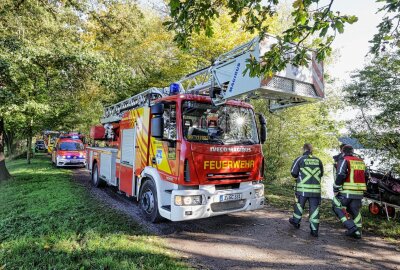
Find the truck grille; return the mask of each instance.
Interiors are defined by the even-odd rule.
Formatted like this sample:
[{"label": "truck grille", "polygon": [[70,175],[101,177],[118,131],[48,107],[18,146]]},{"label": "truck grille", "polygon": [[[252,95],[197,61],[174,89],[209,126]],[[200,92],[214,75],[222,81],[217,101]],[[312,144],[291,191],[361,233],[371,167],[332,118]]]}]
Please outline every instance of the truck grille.
[{"label": "truck grille", "polygon": [[221,181],[228,180],[226,181],[233,180],[245,180],[249,179],[250,175],[250,172],[232,172],[230,173],[221,173],[207,174],[207,180],[210,181]]},{"label": "truck grille", "polygon": [[211,206],[211,210],[214,212],[220,212],[233,210],[237,210],[242,208],[245,206],[246,200],[244,199],[241,200],[224,202],[212,203]]}]

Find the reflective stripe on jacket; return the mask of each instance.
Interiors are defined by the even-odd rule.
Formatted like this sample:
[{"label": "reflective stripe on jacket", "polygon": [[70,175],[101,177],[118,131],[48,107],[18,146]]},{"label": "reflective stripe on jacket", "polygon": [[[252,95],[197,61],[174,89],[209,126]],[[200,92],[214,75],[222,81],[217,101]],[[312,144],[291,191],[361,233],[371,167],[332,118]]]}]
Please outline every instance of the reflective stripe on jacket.
[{"label": "reflective stripe on jacket", "polygon": [[363,194],[366,189],[365,172],[366,168],[365,164],[362,159],[354,156],[348,155],[350,156],[345,156],[343,161],[339,165],[338,173],[335,185],[339,188],[340,193],[346,194],[348,198],[349,197],[355,197],[359,198],[363,197]]},{"label": "reflective stripe on jacket", "polygon": [[317,197],[321,195],[321,179],[323,175],[323,166],[321,161],[316,157],[311,155],[308,151],[302,156],[295,160],[292,166],[291,173],[293,177],[297,178],[296,183],[296,192],[297,192],[304,196],[313,196]]}]

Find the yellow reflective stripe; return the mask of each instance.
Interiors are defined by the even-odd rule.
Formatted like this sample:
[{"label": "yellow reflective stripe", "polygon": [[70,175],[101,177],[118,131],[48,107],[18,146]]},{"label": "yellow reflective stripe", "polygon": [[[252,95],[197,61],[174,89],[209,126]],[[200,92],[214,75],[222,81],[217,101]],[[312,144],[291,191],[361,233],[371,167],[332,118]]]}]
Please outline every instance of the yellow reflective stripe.
[{"label": "yellow reflective stripe", "polygon": [[354,220],[355,223],[360,223],[361,221],[361,219],[362,217],[360,212]]},{"label": "yellow reflective stripe", "polygon": [[317,189],[303,188],[297,188],[296,191],[299,192],[305,192],[316,193],[320,193],[321,191],[321,189]]},{"label": "yellow reflective stripe", "polygon": [[342,206],[340,201],[335,197],[333,197],[333,201],[334,203],[337,207],[341,208],[341,206]]},{"label": "yellow reflective stripe", "polygon": [[296,219],[301,219],[301,216],[294,213],[293,212],[293,217],[298,218]]},{"label": "yellow reflective stripe", "polygon": [[346,190],[365,191],[366,189],[366,185],[364,183],[360,184],[344,183],[343,185],[343,189]]},{"label": "yellow reflective stripe", "polygon": [[317,184],[308,184],[300,183],[296,186],[300,187],[311,188],[315,188],[320,189],[321,187],[321,185]]},{"label": "yellow reflective stripe", "polygon": [[364,191],[360,190],[362,191],[358,190],[342,190],[344,191],[340,191],[340,193],[349,194],[359,195],[363,195],[364,193]]},{"label": "yellow reflective stripe", "polygon": [[312,223],[310,223],[310,224],[312,228],[312,230],[314,230],[315,232],[316,228],[315,225]]},{"label": "yellow reflective stripe", "polygon": [[347,222],[347,218],[345,216],[340,219],[342,223],[343,221],[343,224],[346,220]]},{"label": "yellow reflective stripe", "polygon": [[319,207],[317,207],[315,211],[314,211],[310,217],[310,219],[314,219],[319,213]]},{"label": "yellow reflective stripe", "polygon": [[299,184],[307,182],[312,176],[305,168],[301,168],[301,173],[302,171],[305,175],[305,176],[301,181]]},{"label": "yellow reflective stripe", "polygon": [[357,170],[361,170],[365,171],[365,169],[366,167],[364,162],[359,160],[349,160],[350,168],[350,183],[354,183],[354,171]]},{"label": "yellow reflective stripe", "polygon": [[301,213],[303,213],[303,209],[300,204],[301,203],[297,203],[296,205],[298,209]]}]

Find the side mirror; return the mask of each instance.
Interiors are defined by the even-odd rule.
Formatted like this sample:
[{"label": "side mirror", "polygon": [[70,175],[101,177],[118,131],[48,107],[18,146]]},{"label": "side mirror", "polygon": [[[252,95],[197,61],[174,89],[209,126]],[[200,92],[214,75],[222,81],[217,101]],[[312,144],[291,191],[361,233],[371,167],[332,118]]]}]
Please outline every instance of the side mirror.
[{"label": "side mirror", "polygon": [[162,116],[161,115],[157,115],[151,119],[151,136],[158,139],[163,139],[164,134],[164,120]]},{"label": "side mirror", "polygon": [[264,144],[266,140],[267,134],[267,130],[265,117],[261,114],[258,114],[259,118],[260,126],[260,140],[261,144]]},{"label": "side mirror", "polygon": [[163,115],[164,111],[164,104],[162,103],[158,103],[151,106],[151,114],[154,115]]}]

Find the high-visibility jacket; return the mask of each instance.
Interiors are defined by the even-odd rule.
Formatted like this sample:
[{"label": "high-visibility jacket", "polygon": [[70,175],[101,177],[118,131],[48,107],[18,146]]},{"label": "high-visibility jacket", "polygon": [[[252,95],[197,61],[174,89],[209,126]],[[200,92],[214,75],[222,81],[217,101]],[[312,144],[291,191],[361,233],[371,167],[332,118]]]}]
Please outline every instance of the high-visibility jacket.
[{"label": "high-visibility jacket", "polygon": [[303,156],[300,157],[295,160],[292,166],[291,172],[292,176],[296,178],[296,193],[308,197],[321,197],[321,179],[323,175],[323,166],[321,161],[310,153],[306,151]]},{"label": "high-visibility jacket", "polygon": [[335,186],[339,192],[346,195],[346,197],[353,198],[362,198],[365,190],[366,192],[366,173],[365,175],[366,166],[363,160],[355,156],[346,155],[339,165],[337,178],[335,182]]}]

